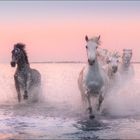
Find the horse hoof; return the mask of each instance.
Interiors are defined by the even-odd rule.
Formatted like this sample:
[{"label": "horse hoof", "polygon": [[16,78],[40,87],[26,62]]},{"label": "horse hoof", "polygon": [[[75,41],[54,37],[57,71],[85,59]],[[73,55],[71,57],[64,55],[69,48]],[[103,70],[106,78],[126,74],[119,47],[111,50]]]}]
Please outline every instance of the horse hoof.
[{"label": "horse hoof", "polygon": [[94,115],[90,115],[89,117],[90,119],[94,119],[96,117]]},{"label": "horse hoof", "polygon": [[25,101],[26,100],[28,99],[28,95],[26,93],[24,96]]},{"label": "horse hoof", "polygon": [[89,113],[92,113],[92,108],[90,106],[88,109]]},{"label": "horse hoof", "polygon": [[98,106],[97,111],[100,111],[100,107],[99,108]]}]

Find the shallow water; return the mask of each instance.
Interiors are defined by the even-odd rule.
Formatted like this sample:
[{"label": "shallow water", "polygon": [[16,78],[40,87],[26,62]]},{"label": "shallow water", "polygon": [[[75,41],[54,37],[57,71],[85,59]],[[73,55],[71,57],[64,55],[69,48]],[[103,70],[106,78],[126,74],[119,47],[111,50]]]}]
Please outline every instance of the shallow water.
[{"label": "shallow water", "polygon": [[140,92],[139,88],[140,78],[140,65],[136,64],[134,65],[135,71],[135,75],[134,79],[130,80],[125,86],[115,91],[108,96],[103,105],[103,109],[107,110],[106,113],[101,113],[97,114],[96,119],[92,120],[88,119],[87,112],[83,109],[79,92],[77,82],[78,75],[81,69],[85,64],[66,64],[62,63],[58,64],[53,63],[51,64],[31,64],[31,67],[35,68],[39,70],[42,76],[42,86],[41,88],[39,102],[35,103],[30,102],[23,102],[19,104],[17,101],[15,88],[14,86],[13,75],[16,69],[11,68],[9,64],[0,64],[1,69],[0,74],[0,94],[1,92],[0,101],[0,139],[55,139],[82,139],[80,140],[89,139],[113,139],[111,138],[120,139],[140,139],[140,108],[139,110],[140,102]]}]

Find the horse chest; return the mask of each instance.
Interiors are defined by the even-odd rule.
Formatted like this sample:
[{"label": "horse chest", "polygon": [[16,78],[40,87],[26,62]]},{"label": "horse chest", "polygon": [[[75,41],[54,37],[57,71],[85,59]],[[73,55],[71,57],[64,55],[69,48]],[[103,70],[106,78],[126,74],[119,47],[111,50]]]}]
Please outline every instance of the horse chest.
[{"label": "horse chest", "polygon": [[21,72],[17,74],[17,78],[19,83],[21,84],[19,85],[23,85],[29,81],[30,81],[30,73]]},{"label": "horse chest", "polygon": [[98,72],[89,71],[85,74],[84,81],[85,85],[88,90],[92,91],[99,92],[103,85],[103,80],[101,76]]},{"label": "horse chest", "polygon": [[99,82],[100,80],[100,76],[96,73],[92,73],[88,72],[86,75],[86,82],[93,81]]}]

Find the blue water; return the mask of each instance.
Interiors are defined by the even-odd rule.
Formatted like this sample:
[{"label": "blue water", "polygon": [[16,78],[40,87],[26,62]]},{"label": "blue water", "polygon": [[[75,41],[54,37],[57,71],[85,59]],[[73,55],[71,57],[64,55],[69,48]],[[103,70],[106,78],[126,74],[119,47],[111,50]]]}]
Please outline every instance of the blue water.
[{"label": "blue water", "polygon": [[140,92],[139,88],[140,76],[140,64],[134,64],[135,72],[135,77],[124,87],[115,91],[112,95],[108,97],[102,107],[106,110],[106,113],[102,112],[96,115],[96,118],[92,120],[89,119],[86,110],[82,108],[81,98],[77,83],[77,79],[80,71],[85,64],[69,63],[49,64],[31,64],[31,67],[35,68],[39,70],[42,76],[42,85],[39,98],[39,102],[35,103],[29,102],[23,102],[19,104],[17,101],[16,91],[15,90],[13,76],[15,69],[11,68],[9,64],[0,64],[1,69],[0,74],[0,94],[1,92],[0,101],[0,139],[66,139],[79,139],[83,140],[90,139],[129,139],[140,139],[140,108],[139,110],[140,102]]}]

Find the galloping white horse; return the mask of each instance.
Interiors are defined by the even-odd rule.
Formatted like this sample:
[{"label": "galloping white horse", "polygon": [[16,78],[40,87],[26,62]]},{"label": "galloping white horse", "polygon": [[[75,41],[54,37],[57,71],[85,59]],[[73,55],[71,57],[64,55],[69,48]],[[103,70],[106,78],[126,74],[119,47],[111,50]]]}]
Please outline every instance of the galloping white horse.
[{"label": "galloping white horse", "polygon": [[132,49],[123,49],[122,62],[120,66],[120,73],[122,77],[123,75],[125,79],[129,78],[133,78],[132,77],[134,74],[134,69],[132,64],[131,63],[132,53]]},{"label": "galloping white horse", "polygon": [[100,36],[89,39],[87,35],[85,38],[85,39],[87,43],[86,47],[88,60],[88,63],[86,67],[81,70],[83,71],[81,71],[78,79],[78,83],[81,94],[83,101],[88,101],[88,107],[90,118],[94,118],[92,106],[91,101],[91,97],[98,97],[98,106],[97,110],[100,110],[101,105],[103,101],[104,94],[106,93],[108,84],[108,77],[107,75],[99,64],[97,58],[97,50],[98,46],[100,43]]},{"label": "galloping white horse", "polygon": [[120,86],[120,81],[121,79],[119,71],[119,62],[120,64],[119,59],[120,55],[116,52],[113,53],[109,56],[107,57],[106,61],[106,65],[103,66],[103,67],[109,78],[109,84],[108,89],[109,87],[109,94],[111,91],[115,91],[114,90],[119,88]]},{"label": "galloping white horse", "polygon": [[119,57],[120,57],[116,51],[115,53],[114,53],[110,56],[107,57],[106,62],[107,63],[106,68],[105,68],[107,73],[109,77],[109,79],[111,79],[115,78],[116,75],[118,70],[119,64]]}]

